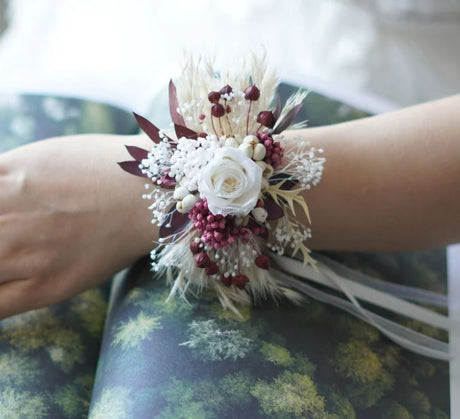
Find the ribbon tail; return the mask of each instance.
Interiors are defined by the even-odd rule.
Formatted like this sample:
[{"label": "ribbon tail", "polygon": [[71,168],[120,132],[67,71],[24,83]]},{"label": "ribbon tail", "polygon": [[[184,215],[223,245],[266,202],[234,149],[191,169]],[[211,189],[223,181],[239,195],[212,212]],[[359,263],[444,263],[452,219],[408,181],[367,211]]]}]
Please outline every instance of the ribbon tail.
[{"label": "ribbon tail", "polygon": [[422,289],[404,285],[397,284],[375,278],[362,272],[350,268],[321,254],[315,253],[313,256],[314,259],[336,272],[338,275],[349,278],[358,283],[369,286],[373,288],[401,298],[432,306],[447,308],[448,306],[448,299],[446,295]]},{"label": "ribbon tail", "polygon": [[321,302],[329,304],[341,309],[371,324],[375,327],[388,338],[403,347],[413,352],[432,358],[442,360],[450,360],[449,347],[447,343],[434,339],[382,317],[363,308],[352,295],[348,293],[353,301],[351,302],[347,301],[342,298],[331,295],[307,284],[299,279],[293,278],[281,271],[273,270],[274,276],[283,284]]},{"label": "ribbon tail", "polygon": [[446,330],[450,330],[450,323],[447,317],[434,311],[428,310],[416,304],[409,302],[390,294],[360,283],[346,277],[338,275],[335,271],[320,262],[316,264],[315,268],[303,264],[298,260],[282,256],[272,255],[272,258],[277,264],[280,269],[288,274],[303,278],[342,292],[350,299],[350,296],[367,302],[398,314],[401,314],[432,326]]}]

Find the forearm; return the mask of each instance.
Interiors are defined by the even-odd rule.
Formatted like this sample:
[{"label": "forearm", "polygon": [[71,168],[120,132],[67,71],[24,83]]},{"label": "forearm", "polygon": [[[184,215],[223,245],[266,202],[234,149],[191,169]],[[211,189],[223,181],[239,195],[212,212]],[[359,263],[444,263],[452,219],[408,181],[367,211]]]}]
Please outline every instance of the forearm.
[{"label": "forearm", "polygon": [[285,132],[285,137],[290,140],[298,136],[315,146],[324,148],[327,160],[321,184],[304,194],[309,206],[312,223],[313,237],[310,242],[310,247],[316,249],[353,250],[373,251],[402,250],[437,247],[460,240],[460,130],[457,123],[460,106],[460,95],[370,118],[325,127]]}]

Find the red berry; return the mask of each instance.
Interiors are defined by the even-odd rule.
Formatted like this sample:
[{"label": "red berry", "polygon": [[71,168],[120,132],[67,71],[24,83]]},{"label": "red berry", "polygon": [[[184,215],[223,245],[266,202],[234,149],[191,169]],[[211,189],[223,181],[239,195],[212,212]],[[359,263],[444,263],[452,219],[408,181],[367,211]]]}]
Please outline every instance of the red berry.
[{"label": "red berry", "polygon": [[193,241],[190,244],[190,249],[193,254],[197,254],[197,253],[201,252],[200,243],[201,242]]},{"label": "red berry", "polygon": [[220,94],[223,95],[227,94],[227,95],[233,92],[233,90],[231,86],[229,85],[224,86],[220,91]]},{"label": "red berry", "polygon": [[237,276],[233,277],[233,284],[240,289],[244,289],[247,283],[248,281],[249,283],[249,278],[245,275],[241,274],[239,275],[235,275]]},{"label": "red berry", "polygon": [[274,126],[275,120],[273,113],[270,111],[261,111],[257,116],[257,122],[261,124],[266,127],[271,128]]},{"label": "red berry", "polygon": [[211,114],[215,117],[218,118],[222,117],[225,113],[225,109],[224,106],[218,103],[216,103],[212,106],[211,110]]},{"label": "red berry", "polygon": [[213,275],[219,272],[219,270],[218,266],[213,260],[209,266],[205,268],[205,272],[207,276]]},{"label": "red berry", "polygon": [[228,104],[226,107],[226,113],[231,113],[232,110],[230,106]]},{"label": "red berry", "polygon": [[267,255],[263,254],[260,255],[255,258],[255,263],[257,267],[267,270],[268,269],[270,265],[270,261]]},{"label": "red berry", "polygon": [[195,263],[198,268],[205,268],[211,265],[212,262],[209,257],[205,252],[201,252],[195,255]]},{"label": "red berry", "polygon": [[222,283],[229,288],[232,283],[232,277],[230,276],[226,276],[222,274],[220,278]]},{"label": "red berry", "polygon": [[217,103],[220,99],[220,92],[214,91],[213,91],[208,94],[208,100],[212,103]]},{"label": "red berry", "polygon": [[260,95],[260,90],[254,85],[248,87],[244,90],[245,98],[252,101],[256,101],[259,99]]}]

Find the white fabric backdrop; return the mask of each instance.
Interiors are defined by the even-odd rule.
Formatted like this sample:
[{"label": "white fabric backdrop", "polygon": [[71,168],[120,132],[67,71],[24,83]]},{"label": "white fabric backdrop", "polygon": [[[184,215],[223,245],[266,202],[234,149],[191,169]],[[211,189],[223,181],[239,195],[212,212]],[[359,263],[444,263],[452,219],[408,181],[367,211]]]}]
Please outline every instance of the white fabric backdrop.
[{"label": "white fabric backdrop", "polygon": [[460,91],[460,57],[458,53],[460,36],[459,0],[390,0],[292,0],[285,2],[274,0],[233,0],[229,2],[218,2],[214,0],[138,0],[131,2],[123,0],[10,0],[11,24],[0,43],[0,91],[11,90],[47,91],[84,96],[119,104],[138,111],[146,109],[153,95],[166,80],[179,72],[179,63],[184,50],[202,53],[215,52],[219,62],[231,61],[247,49],[258,50],[265,44],[271,62],[276,65],[282,77],[297,81],[307,80],[320,81],[347,89],[371,92],[398,104],[411,104]]}]

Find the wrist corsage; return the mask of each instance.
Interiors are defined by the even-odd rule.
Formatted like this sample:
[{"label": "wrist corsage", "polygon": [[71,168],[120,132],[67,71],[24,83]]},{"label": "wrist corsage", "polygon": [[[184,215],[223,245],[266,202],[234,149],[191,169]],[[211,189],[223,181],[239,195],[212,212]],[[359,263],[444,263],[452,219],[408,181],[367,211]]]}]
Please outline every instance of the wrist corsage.
[{"label": "wrist corsage", "polygon": [[[174,129],[162,130],[143,117],[135,114],[139,126],[153,142],[150,151],[128,145],[127,149],[134,160],[118,163],[127,172],[148,179],[143,197],[150,202],[153,223],[159,227],[159,237],[151,253],[152,270],[166,277],[171,286],[170,298],[176,294],[185,299],[189,293],[196,294],[207,289],[214,290],[223,306],[240,315],[237,304],[251,304],[261,299],[285,297],[299,303],[307,296],[342,309],[371,324],[396,343],[416,353],[439,359],[449,360],[448,344],[417,332],[379,315],[362,306],[358,299],[444,330],[449,330],[448,318],[406,300],[442,307],[447,307],[447,298],[439,294],[377,280],[318,255],[312,258],[307,242],[311,236],[310,219],[306,199],[307,191],[320,183],[326,161],[321,150],[300,139],[289,143],[282,133],[287,129],[304,127],[302,123],[293,125],[307,93],[301,90],[288,99],[283,108],[276,94],[278,80],[272,71],[268,71],[263,60],[255,58],[236,72],[217,73],[209,63],[188,61],[177,86],[171,81],[169,87],[170,112]],[[311,285],[316,283],[335,292],[330,293]]]},{"label": "wrist corsage", "polygon": [[286,289],[270,272],[270,259],[267,248],[281,255],[288,250],[293,255],[300,255],[305,264],[315,264],[306,243],[311,234],[310,227],[302,224],[295,216],[299,210],[309,222],[308,208],[303,193],[320,182],[325,162],[322,149],[316,149],[305,142],[287,146],[281,133],[290,127],[301,108],[307,92],[299,91],[282,106],[276,95],[278,80],[272,71],[268,71],[263,60],[253,59],[248,70],[219,74],[208,64],[187,63],[177,87],[171,80],[169,87],[170,112],[174,127],[174,133],[159,129],[145,118],[135,114],[139,126],[153,141],[152,150],[145,150],[132,146],[126,146],[134,161],[120,163],[121,167],[131,173],[148,178],[144,198],[151,201],[152,221],[160,227],[159,240],[151,254],[153,271],[165,273],[172,286],[171,295],[214,289],[223,305],[234,310],[234,302],[249,304],[257,299],[285,295],[296,298],[294,292]]}]

